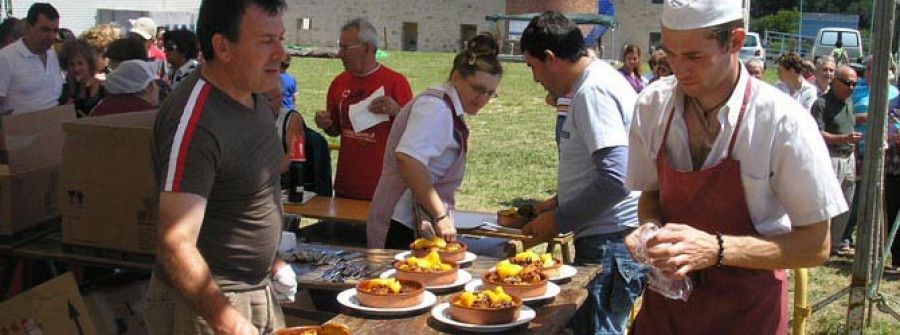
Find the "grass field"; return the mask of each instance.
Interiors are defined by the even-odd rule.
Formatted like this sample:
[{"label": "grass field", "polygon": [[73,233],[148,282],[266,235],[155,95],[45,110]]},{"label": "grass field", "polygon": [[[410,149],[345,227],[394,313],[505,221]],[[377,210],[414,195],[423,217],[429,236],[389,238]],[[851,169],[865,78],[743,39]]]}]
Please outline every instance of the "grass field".
[{"label": "grass field", "polygon": [[[555,110],[544,103],[545,90],[533,81],[530,71],[523,63],[505,63],[505,72],[498,91],[499,96],[492,100],[476,117],[467,117],[471,135],[467,175],[458,198],[458,206],[465,209],[491,211],[524,201],[542,200],[555,194],[557,156],[554,138]],[[290,72],[297,78],[300,92],[297,106],[307,121],[311,123],[314,111],[324,109],[326,91],[331,81],[342,69],[340,61],[335,59],[307,59],[294,58]],[[425,53],[391,52],[382,63],[406,75],[415,94],[434,84],[445,81],[448,75],[453,55],[448,53]],[[849,285],[852,259],[838,258],[810,272],[810,302],[815,303]],[[847,298],[843,298],[813,315],[808,326],[808,334],[828,334],[841,333],[841,326],[845,321]],[[872,325],[867,334],[900,334],[900,321],[877,311],[873,313]],[[882,284],[882,291],[900,298],[900,284],[897,273],[893,271]],[[769,68],[766,78],[772,81],[777,80],[774,69]]]}]

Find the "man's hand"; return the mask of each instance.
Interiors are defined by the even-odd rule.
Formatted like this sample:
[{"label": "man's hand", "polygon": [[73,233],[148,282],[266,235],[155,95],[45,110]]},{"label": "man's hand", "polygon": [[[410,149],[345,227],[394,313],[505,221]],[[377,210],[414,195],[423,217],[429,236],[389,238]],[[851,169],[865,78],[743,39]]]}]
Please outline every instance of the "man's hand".
[{"label": "man's hand", "polygon": [[325,110],[320,110],[315,113],[314,119],[317,126],[321,129],[325,129],[325,130],[329,129],[333,127],[333,121],[329,112]]},{"label": "man's hand", "polygon": [[440,220],[435,223],[435,231],[436,235],[442,237],[445,241],[450,242],[455,241],[457,236],[457,232],[455,228],[455,222],[450,215]]},{"label": "man's hand", "polygon": [[276,259],[272,268],[272,285],[279,303],[291,303],[295,302],[298,285],[296,279],[296,275],[291,266],[280,259]]},{"label": "man's hand", "polygon": [[657,226],[655,223],[649,222],[645,223],[630,233],[625,239],[625,244],[633,259],[637,261],[645,264],[647,260],[644,259],[643,252],[643,244],[642,246],[641,236],[646,229]]},{"label": "man's hand", "polygon": [[215,333],[218,335],[228,334],[229,335],[259,335],[258,329],[248,320],[233,308],[229,308],[228,310],[224,311],[223,316],[214,329]]},{"label": "man's hand", "polygon": [[862,138],[862,134],[858,132],[851,132],[850,134],[846,134],[844,138],[844,142],[848,144],[857,144]]},{"label": "man's hand", "polygon": [[555,210],[558,206],[558,198],[555,196],[539,203],[534,206],[535,214],[540,214],[546,212]]},{"label": "man's hand", "polygon": [[678,279],[682,278],[692,271],[703,269],[715,265],[717,261],[719,248],[716,236],[683,224],[668,223],[659,233],[647,241],[647,255],[652,261],[652,265],[664,271],[667,275],[671,273],[671,279]]},{"label": "man's hand", "polygon": [[560,234],[555,222],[554,212],[550,211],[547,211],[540,214],[534,219],[527,224],[525,226],[522,230],[522,234],[532,236],[538,240],[547,241],[551,240]]},{"label": "man's hand", "polygon": [[382,96],[373,100],[368,107],[369,111],[375,114],[383,114],[391,116],[394,116],[398,114],[401,108],[397,102],[391,97],[387,96]]}]

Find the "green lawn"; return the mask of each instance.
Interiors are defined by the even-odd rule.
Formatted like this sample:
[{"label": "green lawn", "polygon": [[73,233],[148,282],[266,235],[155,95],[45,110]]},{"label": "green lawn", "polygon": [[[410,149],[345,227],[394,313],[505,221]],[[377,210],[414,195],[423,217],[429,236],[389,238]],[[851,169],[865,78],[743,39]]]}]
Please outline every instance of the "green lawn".
[{"label": "green lawn", "polygon": [[[499,95],[476,116],[467,118],[471,132],[471,137],[467,176],[458,198],[458,207],[473,210],[493,211],[523,200],[542,200],[555,193],[557,154],[554,140],[555,110],[543,103],[545,92],[537,83],[533,82],[530,71],[523,63],[505,63],[505,72],[498,91]],[[298,108],[308,122],[312,123],[313,112],[325,108],[325,96],[329,83],[342,69],[340,61],[332,59],[310,59],[294,58],[290,72],[297,78],[300,90]],[[448,75],[453,55],[448,53],[425,53],[391,52],[382,63],[408,76],[415,94],[434,84],[445,81]],[[839,258],[823,267],[810,270],[810,302],[814,303],[850,284],[849,259]],[[847,301],[845,297],[812,316],[808,326],[809,334],[838,334],[845,318]],[[872,326],[867,331],[871,334],[898,334],[900,322],[876,311]],[[881,291],[894,294],[895,300],[900,294],[900,283],[896,272],[888,275],[888,280],[883,282]],[[771,82],[777,80],[774,67],[770,67],[765,78]]]}]

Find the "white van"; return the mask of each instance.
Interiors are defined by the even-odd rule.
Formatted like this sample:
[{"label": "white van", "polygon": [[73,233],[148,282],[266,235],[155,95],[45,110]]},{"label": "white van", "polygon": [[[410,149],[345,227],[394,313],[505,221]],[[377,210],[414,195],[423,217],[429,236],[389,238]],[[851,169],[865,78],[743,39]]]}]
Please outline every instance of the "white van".
[{"label": "white van", "polygon": [[758,58],[765,62],[766,56],[766,52],[762,44],[759,34],[755,32],[747,32],[744,44],[740,51],[739,56],[740,60],[743,62],[751,58]]},{"label": "white van", "polygon": [[861,36],[858,30],[846,28],[823,28],[818,31],[811,54],[813,59],[826,55],[830,55],[837,41],[842,41],[842,47],[847,53],[851,62],[858,62],[860,58],[864,55]]}]

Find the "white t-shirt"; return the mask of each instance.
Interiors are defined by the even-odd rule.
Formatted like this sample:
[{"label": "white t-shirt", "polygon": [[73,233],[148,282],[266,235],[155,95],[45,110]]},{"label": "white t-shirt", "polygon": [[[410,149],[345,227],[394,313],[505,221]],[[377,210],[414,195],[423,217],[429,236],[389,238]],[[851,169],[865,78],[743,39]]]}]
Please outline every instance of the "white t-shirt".
[{"label": "white t-shirt", "polygon": [[818,88],[813,84],[805,80],[801,79],[801,87],[793,94],[790,93],[790,88],[783,82],[777,82],[774,86],[798,102],[803,107],[805,111],[809,112],[812,106],[818,98]]},{"label": "white t-shirt", "polygon": [[[568,115],[560,132],[559,161],[557,180],[559,208],[564,212],[586,211],[590,208],[574,208],[570,204],[575,202],[585,189],[592,187],[594,180],[599,177],[592,153],[603,148],[628,146],[628,132],[637,95],[632,87],[619,72],[603,61],[594,60],[583,72],[578,80],[573,86],[573,95]],[[610,209],[592,216],[585,222],[577,222],[576,237],[618,232],[638,225],[636,214],[639,192],[632,192]]]},{"label": "white t-shirt", "polygon": [[[450,108],[442,98],[435,97],[428,95],[422,95],[413,101],[406,129],[401,137],[395,152],[409,155],[424,165],[430,173],[432,182],[435,182],[445,175],[460,153],[461,145],[454,137],[453,119]],[[395,207],[392,219],[402,223],[413,229],[413,213],[410,205],[413,201],[413,193],[408,189],[403,195]],[[445,83],[431,88],[449,94],[457,115],[463,116],[464,111],[457,92],[453,86]]]},{"label": "white t-shirt", "polygon": [[0,92],[0,97],[4,97],[4,102],[0,108],[0,112],[12,109],[14,113],[23,113],[46,109],[57,105],[62,90],[63,80],[57,55],[51,47],[47,52],[46,67],[39,56],[31,52],[24,43],[23,38],[12,44],[0,50]]},{"label": "white t-shirt", "polygon": [[[790,232],[792,226],[804,226],[823,221],[846,211],[848,207],[834,173],[826,146],[814,120],[797,102],[773,87],[754,78],[751,85],[751,97],[734,147],[733,158],[741,162],[741,178],[751,218],[757,230],[764,235],[776,235]],[[659,185],[656,161],[658,151],[669,115],[675,112],[666,144],[666,157],[671,167],[681,171],[692,171],[687,130],[683,116],[684,93],[677,87],[677,81],[673,75],[659,80],[642,92],[638,99],[630,133],[629,161],[626,185],[634,189],[646,191],[659,191]],[[725,106],[719,110],[718,118],[722,127],[703,166],[707,168],[727,157],[728,147],[739,113],[748,74],[742,64],[739,82]]]}]

